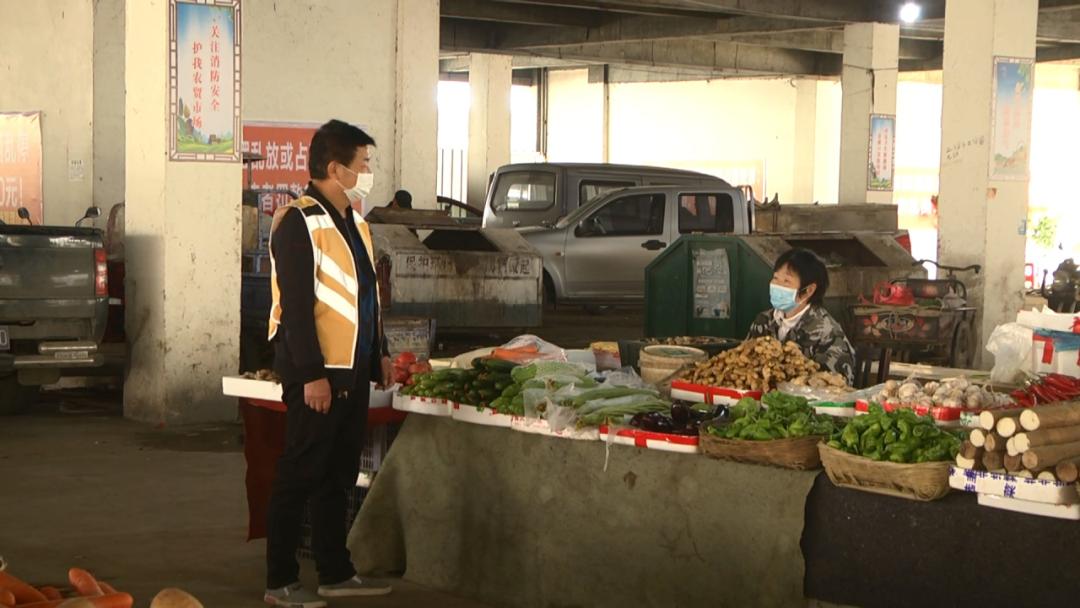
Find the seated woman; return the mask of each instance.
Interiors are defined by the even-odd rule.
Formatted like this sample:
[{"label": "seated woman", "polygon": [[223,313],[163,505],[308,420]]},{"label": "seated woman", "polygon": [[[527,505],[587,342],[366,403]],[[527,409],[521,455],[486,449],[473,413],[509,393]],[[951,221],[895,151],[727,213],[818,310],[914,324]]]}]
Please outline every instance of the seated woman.
[{"label": "seated woman", "polygon": [[771,336],[783,342],[791,341],[797,344],[805,356],[817,362],[825,370],[839,373],[847,379],[849,386],[854,380],[854,350],[840,325],[822,306],[829,286],[828,272],[823,261],[813,252],[803,249],[793,249],[780,256],[775,265],[770,290],[770,300],[773,308],[760,314],[750,329],[748,338]]}]

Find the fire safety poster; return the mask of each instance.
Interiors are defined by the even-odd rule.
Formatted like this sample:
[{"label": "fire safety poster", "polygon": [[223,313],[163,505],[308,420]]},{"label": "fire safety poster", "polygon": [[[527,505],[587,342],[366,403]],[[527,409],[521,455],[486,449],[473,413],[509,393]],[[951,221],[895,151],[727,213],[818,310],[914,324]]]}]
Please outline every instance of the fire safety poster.
[{"label": "fire safety poster", "polygon": [[23,206],[28,210],[32,223],[37,224],[43,223],[43,207],[42,184],[43,180],[41,112],[24,112],[20,113],[0,113],[0,221],[10,224],[26,223],[18,215],[18,209]]},{"label": "fire safety poster", "polygon": [[169,153],[172,160],[240,162],[239,130],[240,125],[240,0],[170,0],[170,116]]}]

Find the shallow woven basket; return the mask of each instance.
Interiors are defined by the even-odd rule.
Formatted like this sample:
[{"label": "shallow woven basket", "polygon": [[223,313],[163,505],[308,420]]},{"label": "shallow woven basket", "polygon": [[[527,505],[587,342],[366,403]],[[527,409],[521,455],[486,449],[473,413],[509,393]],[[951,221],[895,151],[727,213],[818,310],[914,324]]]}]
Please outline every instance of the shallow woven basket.
[{"label": "shallow woven basket", "polygon": [[912,464],[903,464],[876,461],[842,451],[821,443],[819,447],[821,461],[829,478],[835,485],[875,493],[914,500],[929,501],[940,499],[950,491],[948,480],[949,462],[935,462]]},{"label": "shallow woven basket", "polygon": [[713,458],[747,463],[768,465],[797,470],[809,470],[821,467],[821,459],[817,446],[824,438],[816,435],[806,437],[770,440],[748,440],[719,438],[708,433],[707,426],[703,426],[700,431],[699,447],[702,453]]}]

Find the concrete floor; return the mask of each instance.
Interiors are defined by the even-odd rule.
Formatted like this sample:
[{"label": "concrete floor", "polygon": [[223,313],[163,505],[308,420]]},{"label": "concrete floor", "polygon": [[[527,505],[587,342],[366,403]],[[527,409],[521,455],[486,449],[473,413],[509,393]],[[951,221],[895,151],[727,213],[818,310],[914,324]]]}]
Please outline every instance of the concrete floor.
[{"label": "concrete floor", "polygon": [[[66,586],[67,569],[80,566],[136,598],[136,606],[146,606],[160,589],[171,586],[183,588],[199,598],[207,608],[260,606],[264,579],[264,540],[246,542],[247,518],[239,424],[160,429],[125,420],[119,416],[119,397],[68,393],[48,397],[30,415],[0,418],[0,554],[7,560],[10,572],[37,585]],[[398,581],[393,594],[384,598],[333,601],[331,605],[382,608],[411,606],[474,607],[478,604]],[[313,563],[302,560],[302,579],[311,586],[316,583]]]}]

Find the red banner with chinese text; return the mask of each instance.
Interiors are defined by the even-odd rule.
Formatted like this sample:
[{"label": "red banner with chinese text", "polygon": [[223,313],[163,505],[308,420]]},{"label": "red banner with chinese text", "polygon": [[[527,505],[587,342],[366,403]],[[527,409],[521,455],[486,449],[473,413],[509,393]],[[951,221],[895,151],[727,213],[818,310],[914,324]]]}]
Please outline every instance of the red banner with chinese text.
[{"label": "red banner with chinese text", "polygon": [[41,114],[37,112],[21,113],[0,113],[0,221],[11,224],[25,224],[24,220],[18,218],[18,209],[23,206],[28,210],[34,225],[43,222],[43,209],[42,178],[43,174],[42,155]]},{"label": "red banner with chinese text", "polygon": [[[264,156],[266,160],[245,164],[243,174],[243,187],[258,190],[289,190],[298,195],[302,194],[309,180],[308,155],[311,139],[319,125],[311,123],[265,122],[244,121],[243,126],[242,152]],[[287,203],[291,199],[284,195],[262,195],[260,199],[260,211],[271,215],[277,207]]]}]

